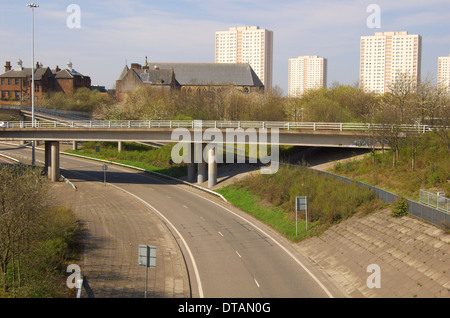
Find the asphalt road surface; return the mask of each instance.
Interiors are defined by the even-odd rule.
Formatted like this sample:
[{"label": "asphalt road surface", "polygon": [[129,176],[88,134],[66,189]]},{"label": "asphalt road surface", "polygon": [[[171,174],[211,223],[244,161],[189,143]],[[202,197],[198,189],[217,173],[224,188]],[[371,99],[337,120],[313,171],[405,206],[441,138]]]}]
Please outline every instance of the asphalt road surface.
[{"label": "asphalt road surface", "polygon": [[[323,274],[319,272],[301,255],[294,249],[289,241],[265,225],[220,199],[186,185],[123,167],[108,165],[106,176],[107,186],[117,187],[145,203],[166,222],[179,243],[186,260],[191,282],[193,297],[224,298],[303,298],[312,297],[317,298],[342,297],[341,293]],[[66,178],[87,181],[104,181],[104,173],[101,166],[105,163],[61,155],[60,161],[61,172]],[[27,148],[19,148],[6,144],[0,144],[0,151],[5,150],[10,153],[31,157],[31,150]],[[36,160],[44,160],[44,151],[36,150]]]}]

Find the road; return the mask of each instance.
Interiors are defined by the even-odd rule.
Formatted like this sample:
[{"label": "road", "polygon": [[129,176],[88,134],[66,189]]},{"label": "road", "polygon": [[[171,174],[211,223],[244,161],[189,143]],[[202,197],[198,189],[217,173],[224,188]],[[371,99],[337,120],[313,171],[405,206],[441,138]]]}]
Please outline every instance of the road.
[{"label": "road", "polygon": [[[283,237],[265,225],[220,199],[194,188],[130,169],[110,165],[106,175],[107,186],[117,187],[146,204],[166,222],[178,240],[186,259],[192,287],[192,297],[225,298],[270,298],[343,297],[338,290],[323,274],[319,272]],[[104,175],[101,162],[77,158],[61,155],[61,172],[66,178],[90,181],[103,181]],[[6,149],[9,153],[14,152],[21,156],[30,156],[31,151],[27,148],[18,149],[5,144],[0,144],[0,151]],[[37,150],[36,155],[37,160],[43,160],[43,151]]]}]

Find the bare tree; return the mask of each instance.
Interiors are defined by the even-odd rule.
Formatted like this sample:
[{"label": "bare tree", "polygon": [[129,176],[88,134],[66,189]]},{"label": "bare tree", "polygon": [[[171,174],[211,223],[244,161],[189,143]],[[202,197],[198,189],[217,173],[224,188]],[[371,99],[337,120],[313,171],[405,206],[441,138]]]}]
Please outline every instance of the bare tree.
[{"label": "bare tree", "polygon": [[[391,148],[393,156],[392,165],[396,166],[399,154],[400,140],[406,134],[402,129],[402,125],[415,123],[417,119],[417,115],[415,106],[414,94],[417,88],[417,85],[411,76],[405,73],[398,73],[394,82],[390,87],[389,92],[385,94],[381,103],[380,114],[379,118],[383,126],[384,126],[383,133]],[[411,138],[415,137],[411,134]]]},{"label": "bare tree", "polygon": [[438,127],[435,131],[442,141],[446,146],[447,149],[450,153],[450,89],[447,87],[446,93],[442,94],[437,107],[435,123]]}]

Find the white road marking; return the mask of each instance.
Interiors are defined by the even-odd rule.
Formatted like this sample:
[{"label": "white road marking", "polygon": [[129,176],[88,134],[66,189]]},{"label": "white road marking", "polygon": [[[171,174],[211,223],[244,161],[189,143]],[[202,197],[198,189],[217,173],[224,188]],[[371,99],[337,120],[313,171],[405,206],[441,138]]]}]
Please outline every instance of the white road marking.
[{"label": "white road marking", "polygon": [[[198,286],[199,297],[204,298],[203,290],[198,269],[195,260],[191,251],[187,243],[184,238],[174,225],[159,211],[147,202],[141,198],[134,194],[122,188],[111,183],[110,185],[130,195],[140,201],[152,210],[162,218],[174,230],[182,241],[190,257],[194,271]],[[75,173],[88,176],[89,177],[101,181],[100,179],[78,172]]]},{"label": "white road marking", "polygon": [[[289,251],[280,243],[271,236],[254,224],[250,223],[248,220],[229,209],[221,205],[216,202],[183,187],[178,188],[203,199],[208,201],[238,217],[246,222],[251,225],[273,241],[277,245],[283,250],[299,265],[306,271],[309,275],[324,291],[330,298],[335,298],[331,293],[314,274]],[[203,292],[197,267],[195,261],[191,252],[187,244],[184,239],[179,232],[159,211],[154,208],[149,204],[142,199],[135,195],[119,187],[114,186],[128,193],[137,198],[149,206],[158,213],[161,217],[165,219],[177,233],[179,235],[188,251],[188,252],[193,263],[194,269],[199,287],[199,293],[201,298],[203,298]],[[166,184],[170,184],[164,181],[157,177],[149,175],[146,176],[150,178]],[[122,169],[117,170],[127,171],[128,170]],[[128,169],[133,169],[133,167],[129,167]],[[84,159],[92,159],[90,158],[81,158]]]},{"label": "white road marking", "polygon": [[241,258],[243,257],[237,252],[239,251],[235,251],[237,255]]},{"label": "white road marking", "polygon": [[254,277],[254,280],[258,288],[260,287],[260,286],[256,279]]},{"label": "white road marking", "polygon": [[238,214],[214,201],[182,187],[180,189],[195,195],[203,199],[208,201],[221,208],[238,217],[258,230],[273,241],[277,245],[284,251],[301,267],[305,270],[308,274],[322,289],[328,296],[330,298],[335,298],[332,294],[316,276],[299,260],[286,248],[280,243],[271,236],[256,225],[250,222],[246,219]]}]

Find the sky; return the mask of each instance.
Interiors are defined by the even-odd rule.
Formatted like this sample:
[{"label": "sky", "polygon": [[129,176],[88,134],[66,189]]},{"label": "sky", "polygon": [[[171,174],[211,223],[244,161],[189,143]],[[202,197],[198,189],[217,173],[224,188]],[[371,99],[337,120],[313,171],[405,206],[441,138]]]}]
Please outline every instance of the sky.
[{"label": "sky", "polygon": [[[279,87],[285,95],[288,89],[288,59],[303,55],[317,55],[328,59],[328,84],[354,85],[358,82],[360,37],[386,31],[405,31],[422,36],[422,78],[428,77],[435,80],[437,73],[437,61],[439,56],[450,56],[450,0],[232,0],[132,0],[128,1],[110,0],[57,0],[35,0],[39,7],[34,9],[35,59],[45,66],[65,68],[68,61],[72,61],[74,70],[91,77],[92,84],[113,88],[124,66],[136,62],[144,65],[146,55],[149,62],[193,62],[214,63],[215,32],[238,26],[256,26],[273,31],[274,36],[273,61],[273,85]],[[32,59],[32,10],[26,5],[32,1],[13,0],[0,0],[0,75],[4,72],[5,61],[10,61],[14,68],[18,59],[22,60],[25,67],[30,67]],[[367,8],[374,3],[379,9],[379,14]],[[72,9],[74,3],[79,11]]]}]

